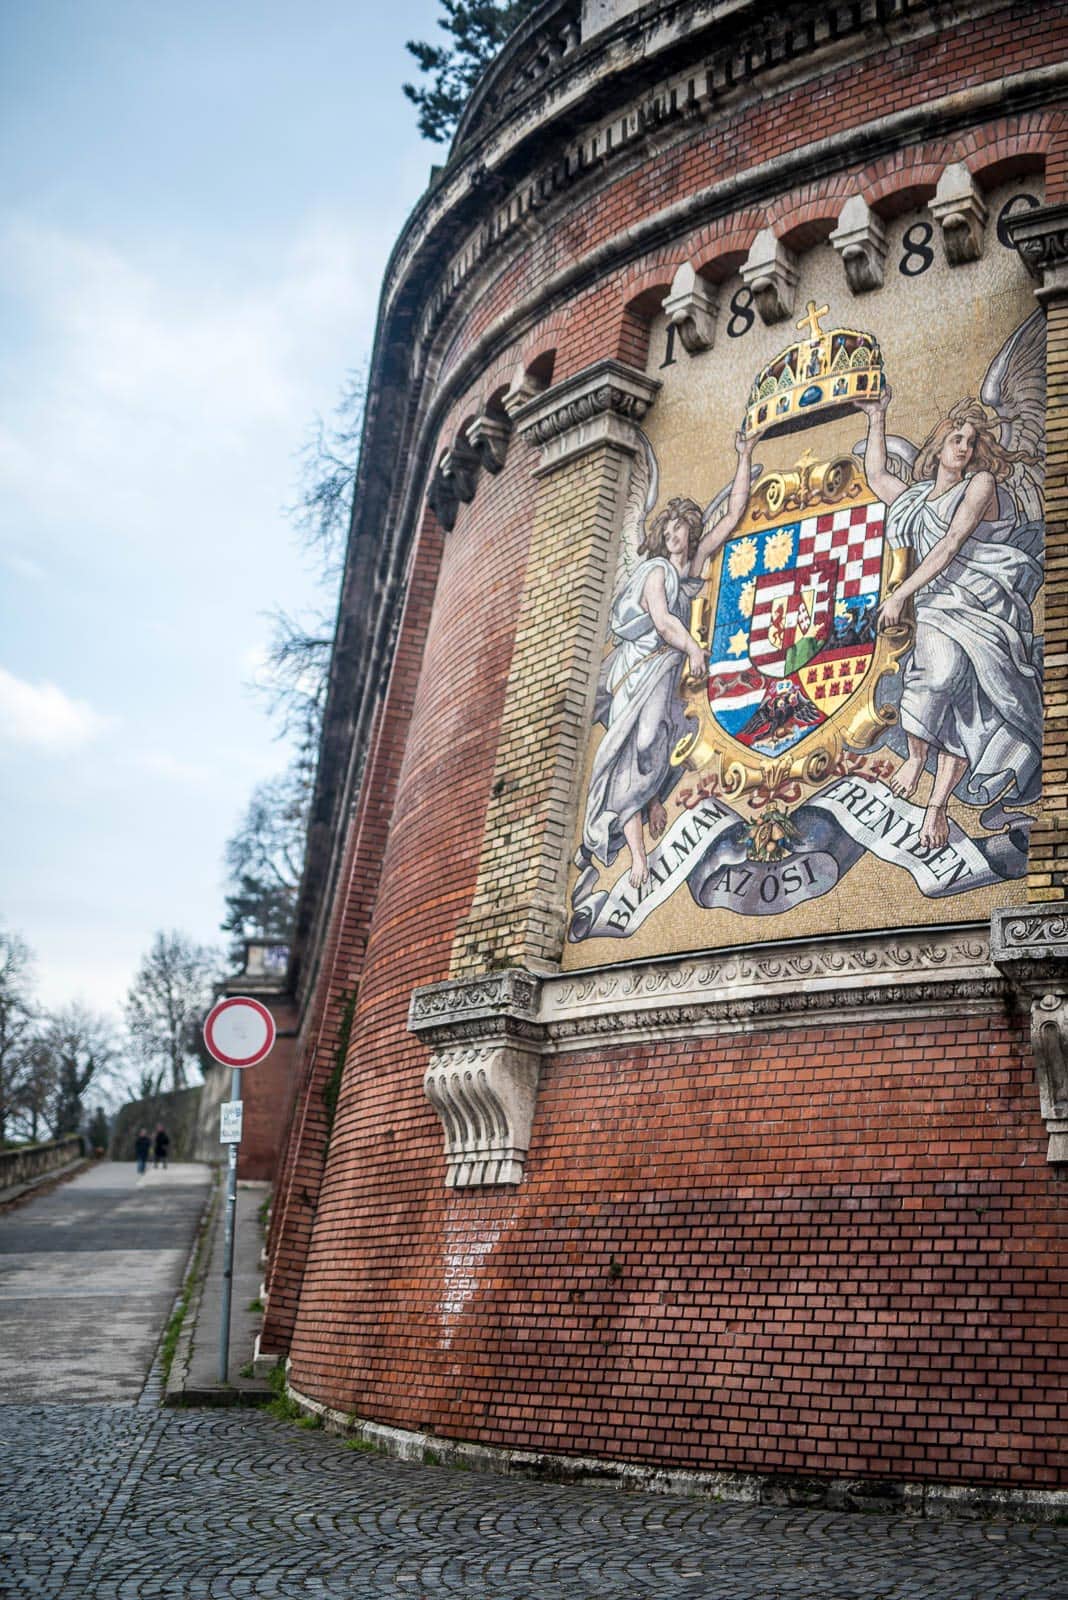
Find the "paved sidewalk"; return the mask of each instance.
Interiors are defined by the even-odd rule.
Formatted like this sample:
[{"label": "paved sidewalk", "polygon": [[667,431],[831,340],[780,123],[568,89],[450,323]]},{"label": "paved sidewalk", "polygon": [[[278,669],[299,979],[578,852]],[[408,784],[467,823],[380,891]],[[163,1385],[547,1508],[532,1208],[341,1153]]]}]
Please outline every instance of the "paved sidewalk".
[{"label": "paved sidewalk", "polygon": [[100,1162],[47,1193],[30,1197],[0,1217],[0,1401],[134,1401],[141,1393],[179,1286],[210,1182],[210,1168],[180,1163],[138,1177],[133,1163]]},{"label": "paved sidewalk", "polygon": [[261,1260],[264,1234],[260,1213],[271,1192],[266,1182],[239,1181],[237,1188],[228,1368],[225,1383],[220,1370],[223,1276],[225,1249],[225,1169],[215,1199],[209,1242],[202,1259],[200,1281],[192,1299],[167,1388],[167,1404],[216,1405],[258,1403],[270,1393],[268,1383],[250,1376],[255,1340],[263,1317],[258,1302],[264,1269]]},{"label": "paved sidewalk", "polygon": [[551,1485],[389,1460],[347,1449],[342,1440],[249,1410],[163,1411],[129,1407],[0,1407],[0,1592],[6,1600],[276,1600],[312,1596],[326,1600],[720,1600],[1067,1600],[1068,1529],[741,1506],[620,1492],[611,1488]]}]

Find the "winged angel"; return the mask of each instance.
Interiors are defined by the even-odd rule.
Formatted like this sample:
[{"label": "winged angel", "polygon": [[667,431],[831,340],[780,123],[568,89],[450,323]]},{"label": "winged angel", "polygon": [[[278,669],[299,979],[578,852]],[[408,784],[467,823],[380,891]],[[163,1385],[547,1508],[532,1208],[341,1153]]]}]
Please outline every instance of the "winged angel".
[{"label": "winged angel", "polygon": [[1032,607],[1043,577],[1043,485],[1045,385],[1044,313],[1037,311],[1006,342],[986,373],[979,399],[963,398],[938,422],[918,450],[900,438],[886,439],[886,414],[891,392],[859,404],[869,423],[863,456],[868,483],[888,507],[886,532],[889,543],[913,550],[913,571],[879,609],[880,628],[898,627],[910,599],[915,609],[915,640],[904,670],[899,719],[907,740],[907,756],[890,786],[898,796],[912,796],[932,758],[935,771],[919,842],[941,849],[949,839],[947,804],[954,791],[965,803],[988,807],[981,819],[986,828],[1001,828],[1007,819],[1002,802],[1011,796],[1017,806],[1038,800],[1041,774],[1042,685],[1041,639],[1035,639]]},{"label": "winged angel", "polygon": [[701,590],[706,564],[734,532],[745,510],[750,488],[753,441],[738,434],[734,445],[739,459],[733,481],[704,512],[692,498],[673,497],[647,528],[659,491],[656,457],[643,434],[644,451],[635,458],[623,521],[620,573],[609,617],[613,644],[602,665],[593,717],[607,729],[594,757],[577,865],[588,870],[596,859],[609,866],[624,844],[630,853],[629,882],[636,889],[649,878],[644,828],[656,839],[667,825],[664,802],[679,774],[669,758],[677,742],[689,728],[679,690],[684,670],[700,681],[707,676],[707,655],[688,629],[691,602]]}]

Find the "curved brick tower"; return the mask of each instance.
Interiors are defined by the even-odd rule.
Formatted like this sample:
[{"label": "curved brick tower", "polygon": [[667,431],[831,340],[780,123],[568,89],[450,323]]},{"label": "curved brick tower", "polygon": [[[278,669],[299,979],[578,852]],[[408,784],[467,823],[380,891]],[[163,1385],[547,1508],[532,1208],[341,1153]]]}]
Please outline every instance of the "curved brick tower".
[{"label": "curved brick tower", "polygon": [[771,1477],[1017,1491],[1065,1487],[1056,1410],[1066,1374],[1064,1203],[1068,1142],[1065,678],[1068,670],[1068,140],[1065,6],[870,0],[845,5],[547,0],[512,39],[474,93],[450,153],[399,238],[386,275],[297,942],[302,1074],[272,1221],[264,1354],[288,1355],[291,1391],[406,1448],[469,1442],[505,1465],[518,1453],[713,1476],[718,1487]]}]

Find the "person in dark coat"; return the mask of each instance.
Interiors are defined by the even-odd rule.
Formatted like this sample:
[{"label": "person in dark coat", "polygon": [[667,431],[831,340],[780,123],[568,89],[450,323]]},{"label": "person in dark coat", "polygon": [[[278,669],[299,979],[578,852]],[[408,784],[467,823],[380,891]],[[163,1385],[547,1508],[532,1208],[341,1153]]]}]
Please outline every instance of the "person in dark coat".
[{"label": "person in dark coat", "polygon": [[135,1141],[135,1155],[137,1163],[137,1170],[139,1175],[144,1174],[147,1164],[148,1157],[152,1147],[152,1142],[146,1129],[141,1128]]},{"label": "person in dark coat", "polygon": [[154,1167],[158,1168],[161,1164],[165,1170],[167,1166],[167,1155],[170,1141],[169,1136],[161,1122],[157,1127],[154,1138]]}]

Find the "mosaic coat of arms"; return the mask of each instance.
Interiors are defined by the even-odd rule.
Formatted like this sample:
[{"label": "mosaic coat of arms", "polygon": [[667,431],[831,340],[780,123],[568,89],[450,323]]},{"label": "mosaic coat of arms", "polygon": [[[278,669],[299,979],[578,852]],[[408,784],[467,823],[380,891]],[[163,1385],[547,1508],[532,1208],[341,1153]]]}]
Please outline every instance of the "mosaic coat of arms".
[{"label": "mosaic coat of arms", "polygon": [[[569,937],[626,938],[684,884],[698,906],[753,917],[779,916],[834,889],[866,853],[905,874],[928,899],[945,899],[1025,873],[1030,807],[1039,797],[1042,709],[1041,640],[1035,637],[1033,610],[1043,577],[1044,327],[1041,311],[1018,326],[991,363],[979,396],[955,402],[919,446],[892,432],[892,380],[873,332],[821,325],[829,310],[810,302],[798,339],[756,375],[736,443],[734,480],[706,507],[681,495],[662,500],[657,459],[647,440],[632,477],[623,530],[622,555],[594,716],[605,730],[594,752],[577,855]],[[864,435],[848,454],[820,454],[813,425],[850,413]],[[793,466],[766,471],[755,459],[763,442],[794,434]]]}]

